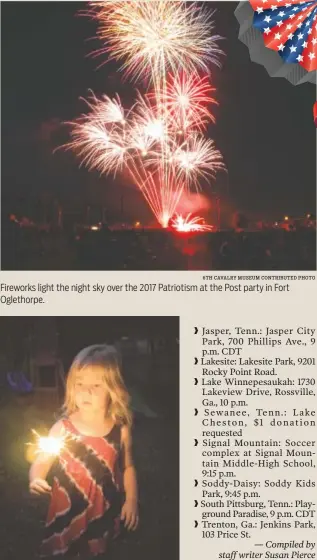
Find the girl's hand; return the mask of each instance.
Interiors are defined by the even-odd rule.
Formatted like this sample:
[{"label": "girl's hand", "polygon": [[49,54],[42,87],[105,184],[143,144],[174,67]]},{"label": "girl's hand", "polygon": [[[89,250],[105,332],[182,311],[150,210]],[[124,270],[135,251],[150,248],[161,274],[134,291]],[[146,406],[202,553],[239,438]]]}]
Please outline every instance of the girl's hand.
[{"label": "girl's hand", "polygon": [[29,485],[29,489],[31,494],[39,495],[44,494],[50,494],[52,489],[46,481],[46,480],[39,478],[35,478]]},{"label": "girl's hand", "polygon": [[124,523],[125,527],[129,530],[133,530],[134,531],[137,527],[139,522],[138,507],[137,502],[135,501],[127,500],[124,504],[121,511],[121,520],[125,522]]}]

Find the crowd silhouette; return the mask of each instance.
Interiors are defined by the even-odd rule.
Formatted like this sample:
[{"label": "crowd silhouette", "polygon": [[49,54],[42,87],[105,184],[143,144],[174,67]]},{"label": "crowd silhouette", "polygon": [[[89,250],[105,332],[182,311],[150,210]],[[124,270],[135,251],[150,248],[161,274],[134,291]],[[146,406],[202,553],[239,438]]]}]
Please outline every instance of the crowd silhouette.
[{"label": "crowd silhouette", "polygon": [[2,227],[2,269],[7,270],[316,270],[316,229],[303,228],[288,232],[282,229],[269,229],[261,231],[233,230],[204,233],[189,234],[166,230],[148,230],[144,229],[115,231],[105,228],[95,231],[87,229],[77,233],[57,228],[43,229],[22,226],[17,222],[9,220]]}]

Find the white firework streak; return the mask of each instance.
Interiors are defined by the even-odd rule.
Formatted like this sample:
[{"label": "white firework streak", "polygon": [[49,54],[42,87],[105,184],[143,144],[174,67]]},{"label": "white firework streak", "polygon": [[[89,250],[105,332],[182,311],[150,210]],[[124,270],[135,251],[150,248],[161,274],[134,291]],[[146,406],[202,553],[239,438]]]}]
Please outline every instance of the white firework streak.
[{"label": "white firework streak", "polygon": [[209,177],[215,177],[217,171],[226,169],[220,151],[216,149],[213,141],[197,134],[195,134],[187,139],[182,145],[176,148],[170,159],[171,164],[175,170],[177,177],[182,178],[186,181],[192,181],[199,189],[199,178],[202,177],[206,179]]}]

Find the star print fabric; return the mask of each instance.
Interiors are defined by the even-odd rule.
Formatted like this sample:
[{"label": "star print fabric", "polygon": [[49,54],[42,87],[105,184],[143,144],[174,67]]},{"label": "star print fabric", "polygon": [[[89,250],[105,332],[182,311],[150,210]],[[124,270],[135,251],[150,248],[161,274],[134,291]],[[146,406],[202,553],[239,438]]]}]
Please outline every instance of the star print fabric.
[{"label": "star print fabric", "polygon": [[253,26],[260,30],[263,35],[266,47],[276,51],[286,63],[298,63],[309,72],[317,70],[317,0],[307,2],[295,0],[275,0],[275,2],[270,0],[249,0],[254,12]]}]

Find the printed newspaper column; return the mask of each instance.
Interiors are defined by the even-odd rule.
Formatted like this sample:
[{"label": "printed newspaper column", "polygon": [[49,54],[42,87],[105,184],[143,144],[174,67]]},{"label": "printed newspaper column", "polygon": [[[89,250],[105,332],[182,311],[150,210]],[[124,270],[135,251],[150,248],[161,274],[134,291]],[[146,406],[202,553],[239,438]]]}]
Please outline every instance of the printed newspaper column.
[{"label": "printed newspaper column", "polygon": [[194,327],[196,353],[193,369],[195,433],[194,443],[195,465],[194,481],[195,493],[193,523],[197,536],[213,545],[214,558],[279,558],[311,560],[316,557],[316,386],[315,329],[308,325],[296,325],[291,328],[272,325],[257,329],[251,325],[243,327],[237,326],[225,328]]}]

